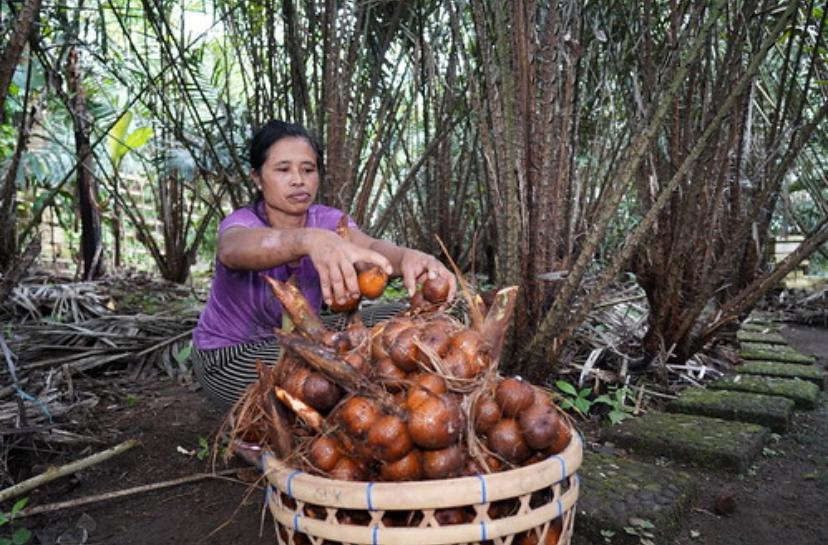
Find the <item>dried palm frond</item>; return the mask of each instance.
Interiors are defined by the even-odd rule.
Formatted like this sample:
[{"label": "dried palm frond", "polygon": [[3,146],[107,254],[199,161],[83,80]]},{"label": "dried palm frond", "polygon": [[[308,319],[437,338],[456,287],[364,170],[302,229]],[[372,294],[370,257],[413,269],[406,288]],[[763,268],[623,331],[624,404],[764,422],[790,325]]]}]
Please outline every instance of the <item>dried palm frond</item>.
[{"label": "dried palm frond", "polygon": [[198,307],[205,297],[204,291],[162,280],[140,273],[119,273],[94,281],[80,282],[46,273],[35,273],[18,283],[6,301],[0,302],[0,315],[18,322],[47,320],[57,322],[79,322],[110,314],[116,311],[120,314],[154,313],[156,309],[166,310],[175,305],[185,311]]},{"label": "dried palm frond", "polygon": [[76,323],[41,323],[20,325],[14,328],[15,337],[10,344],[19,357],[19,367],[22,372],[64,365],[73,373],[86,371],[117,362],[124,365],[129,365],[136,375],[154,368],[160,369],[173,378],[186,378],[190,373],[184,362],[192,331],[197,321],[197,315],[187,316],[108,315]]},{"label": "dried palm frond", "polygon": [[579,375],[579,382],[584,383],[589,375],[595,375],[605,379],[623,381],[628,362],[641,359],[641,341],[646,331],[648,308],[643,290],[635,282],[630,282],[620,283],[606,290],[606,296],[603,302],[596,305],[575,333],[573,347],[567,367],[575,369]]},{"label": "dried palm frond", "polygon": [[6,312],[16,317],[21,321],[38,321],[46,318],[61,322],[77,322],[104,315],[109,313],[111,302],[108,296],[100,292],[96,283],[90,282],[60,284],[23,281],[13,288],[8,301],[4,305]]},{"label": "dried palm frond", "polygon": [[828,283],[820,288],[806,290],[802,289],[782,289],[772,297],[767,298],[764,306],[775,311],[781,320],[816,326],[828,326]]},{"label": "dried palm frond", "polygon": [[606,292],[604,302],[597,304],[577,331],[565,365],[560,366],[560,374],[573,376],[580,387],[592,385],[596,392],[602,385],[617,386],[629,383],[631,368],[635,367],[655,370],[661,373],[661,386],[652,385],[646,392],[647,396],[672,397],[676,390],[692,385],[699,385],[719,377],[733,365],[733,358],[726,345],[718,344],[696,354],[684,362],[677,363],[669,361],[673,350],[665,346],[654,360],[643,366],[642,340],[647,330],[649,307],[643,290],[632,280],[617,283]]}]

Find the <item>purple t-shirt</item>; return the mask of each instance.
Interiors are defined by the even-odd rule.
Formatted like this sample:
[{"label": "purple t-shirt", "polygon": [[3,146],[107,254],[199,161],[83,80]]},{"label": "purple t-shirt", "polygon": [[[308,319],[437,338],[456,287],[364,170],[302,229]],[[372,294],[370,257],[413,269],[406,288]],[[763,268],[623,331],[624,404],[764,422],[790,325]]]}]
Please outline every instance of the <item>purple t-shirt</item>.
[{"label": "purple t-shirt", "polygon": [[[216,270],[207,304],[201,314],[193,335],[194,346],[202,350],[216,349],[239,344],[259,342],[273,337],[273,327],[281,326],[282,312],[281,305],[265,282],[260,277],[260,271],[234,270],[226,267],[216,258]],[[308,256],[303,256],[297,266],[286,264],[261,272],[284,282],[292,275],[296,276],[297,284],[313,308],[318,311],[321,305],[321,289],[318,274]],[[263,203],[259,203],[256,211],[250,208],[236,210],[222,221],[219,228],[219,234],[232,227],[243,227],[247,228],[268,227]],[[343,212],[335,208],[314,204],[307,211],[306,227],[335,230]],[[349,226],[356,229],[356,224],[349,218]]]}]

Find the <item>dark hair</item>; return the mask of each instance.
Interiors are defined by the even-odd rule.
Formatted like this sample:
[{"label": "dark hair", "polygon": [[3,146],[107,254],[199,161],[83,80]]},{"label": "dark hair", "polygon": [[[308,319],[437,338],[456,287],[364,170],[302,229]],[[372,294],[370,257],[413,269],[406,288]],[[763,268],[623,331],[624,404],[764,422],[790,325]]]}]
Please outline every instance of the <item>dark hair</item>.
[{"label": "dark hair", "polygon": [[250,144],[249,157],[250,165],[254,171],[259,172],[266,159],[269,148],[278,141],[287,137],[298,137],[306,139],[316,154],[317,160],[317,169],[322,172],[323,156],[321,146],[317,138],[300,124],[290,123],[279,120],[271,120],[256,131]]}]

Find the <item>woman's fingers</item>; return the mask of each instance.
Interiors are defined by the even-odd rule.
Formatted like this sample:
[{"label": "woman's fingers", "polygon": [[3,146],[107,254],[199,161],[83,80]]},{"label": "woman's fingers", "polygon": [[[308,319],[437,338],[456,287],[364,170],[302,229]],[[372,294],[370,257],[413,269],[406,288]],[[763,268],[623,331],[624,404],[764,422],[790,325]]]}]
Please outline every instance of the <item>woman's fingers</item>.
[{"label": "woman's fingers", "polygon": [[361,262],[365,262],[377,265],[383,269],[387,274],[391,275],[393,272],[393,268],[389,260],[381,254],[372,250],[355,246],[357,250],[355,258],[353,261],[354,263]]},{"label": "woman's fingers", "polygon": [[372,251],[354,247],[358,251],[350,252],[346,251],[340,252],[338,256],[328,256],[331,260],[324,266],[318,267],[323,297],[328,306],[334,301],[342,305],[352,299],[359,297],[360,292],[355,262],[365,262],[375,264],[387,271],[392,269],[389,261],[382,255]]},{"label": "woman's fingers", "polygon": [[447,297],[447,301],[452,301],[456,295],[457,285],[456,277],[445,267],[441,263],[441,268],[437,272],[438,276],[445,277],[448,282],[449,286],[449,292]]},{"label": "woman's fingers", "polygon": [[342,271],[342,266],[337,262],[331,264],[330,268],[328,270],[331,277],[331,288],[333,299],[341,305],[346,303],[351,298],[345,283],[345,278]]},{"label": "woman's fingers", "polygon": [[451,301],[456,294],[456,278],[442,263],[433,256],[426,254],[418,253],[419,255],[413,257],[407,261],[406,266],[403,271],[404,284],[412,296],[416,289],[417,283],[421,284],[430,279],[435,279],[439,277],[443,277],[447,279],[449,283],[449,289],[448,300]]},{"label": "woman's fingers", "polygon": [[416,291],[418,283],[424,282],[428,277],[429,270],[428,265],[429,255],[421,252],[408,249],[402,261],[402,271],[403,283],[410,296],[413,296]]},{"label": "woman's fingers", "polygon": [[412,274],[407,274],[403,271],[403,285],[410,297],[416,293],[417,287],[417,281],[416,277]]},{"label": "woman's fingers", "polygon": [[334,264],[317,269],[319,276],[323,299],[327,305],[331,305],[335,302],[343,305],[350,297],[345,282],[342,270],[337,263]]},{"label": "woman's fingers", "polygon": [[333,298],[331,286],[331,281],[329,272],[327,267],[318,267],[317,272],[319,276],[320,284],[322,295],[323,300],[327,305],[331,305]]},{"label": "woman's fingers", "polygon": [[348,300],[358,298],[360,294],[359,286],[354,263],[347,260],[340,261],[339,269],[343,280],[343,287],[345,300],[339,302],[343,303]]}]

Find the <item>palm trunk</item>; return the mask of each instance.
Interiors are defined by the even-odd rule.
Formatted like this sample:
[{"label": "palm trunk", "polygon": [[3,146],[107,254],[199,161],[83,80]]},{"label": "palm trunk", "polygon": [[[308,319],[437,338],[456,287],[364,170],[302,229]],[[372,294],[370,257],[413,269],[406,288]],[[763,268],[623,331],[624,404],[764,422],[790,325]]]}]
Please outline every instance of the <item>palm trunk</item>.
[{"label": "palm trunk", "polygon": [[70,94],[70,106],[73,120],[76,152],[79,161],[76,173],[77,206],[81,223],[81,255],[83,262],[83,278],[89,280],[98,277],[103,272],[102,259],[101,220],[98,199],[97,183],[93,175],[94,165],[89,135],[91,130],[82,81],[77,50],[73,49],[69,52],[67,67],[67,82]]},{"label": "palm trunk", "polygon": [[[16,212],[17,174],[23,152],[27,148],[31,130],[26,116],[23,114],[14,152],[6,171],[0,191],[0,272],[7,271],[17,256],[17,233]],[[17,15],[13,31],[8,43],[0,58],[0,122],[4,122],[5,102],[13,75],[17,67],[27,40],[30,35],[41,6],[41,0],[28,0]],[[26,94],[28,99],[28,76]],[[29,106],[24,102],[24,111]]]},{"label": "palm trunk", "polygon": [[26,0],[22,8],[14,19],[14,27],[9,41],[0,58],[0,122],[4,122],[5,102],[12,79],[22,53],[39,13],[41,5],[41,0]]}]

